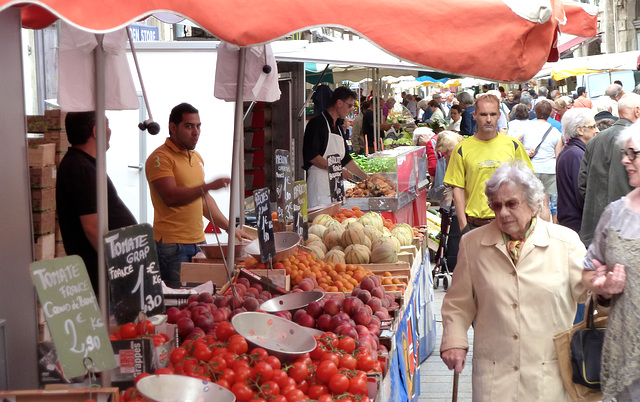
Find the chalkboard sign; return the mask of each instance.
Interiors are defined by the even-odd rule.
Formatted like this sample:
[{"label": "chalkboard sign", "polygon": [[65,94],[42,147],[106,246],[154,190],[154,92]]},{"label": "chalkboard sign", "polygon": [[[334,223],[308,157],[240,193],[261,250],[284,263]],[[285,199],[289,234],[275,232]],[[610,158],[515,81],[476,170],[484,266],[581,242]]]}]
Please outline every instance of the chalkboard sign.
[{"label": "chalkboard sign", "polygon": [[290,155],[289,151],[278,149],[275,152],[275,167],[276,189],[276,197],[277,213],[278,219],[286,223],[291,222],[293,218],[292,181],[291,172]]},{"label": "chalkboard sign", "polygon": [[293,230],[301,236],[304,240],[308,240],[308,226],[307,203],[307,186],[306,181],[297,181],[293,183],[293,214],[294,218],[293,223]]},{"label": "chalkboard sign", "polygon": [[57,356],[66,377],[70,378],[84,375],[87,371],[84,364],[85,357],[91,359],[96,371],[100,372],[117,367],[106,327],[83,260],[78,255],[74,255],[54,260],[46,260],[34,262],[30,266],[32,277],[56,350]]},{"label": "chalkboard sign", "polygon": [[331,198],[331,202],[342,202],[344,198],[344,191],[342,171],[341,157],[337,154],[333,154],[327,156],[328,169],[329,183]]},{"label": "chalkboard sign", "polygon": [[120,325],[134,321],[141,311],[150,316],[164,313],[165,309],[162,288],[162,282],[158,263],[158,259],[152,227],[148,224],[139,224],[115,230],[108,232],[104,239],[107,272],[109,280],[111,299],[113,303],[116,322]]},{"label": "chalkboard sign", "polygon": [[254,190],[254,200],[256,212],[258,235],[261,257],[261,262],[265,263],[271,258],[275,257],[276,251],[273,224],[269,199],[269,191],[266,187],[261,189]]}]

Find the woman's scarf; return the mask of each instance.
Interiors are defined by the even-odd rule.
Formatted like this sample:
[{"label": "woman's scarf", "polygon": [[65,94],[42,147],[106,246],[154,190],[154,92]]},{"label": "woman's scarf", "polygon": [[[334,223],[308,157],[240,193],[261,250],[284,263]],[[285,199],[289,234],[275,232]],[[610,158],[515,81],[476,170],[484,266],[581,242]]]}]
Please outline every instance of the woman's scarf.
[{"label": "woman's scarf", "polygon": [[515,266],[519,259],[522,248],[524,244],[533,232],[535,228],[537,221],[537,217],[533,216],[529,229],[525,233],[523,240],[511,240],[510,236],[506,233],[502,232],[503,238],[507,247],[510,256]]}]

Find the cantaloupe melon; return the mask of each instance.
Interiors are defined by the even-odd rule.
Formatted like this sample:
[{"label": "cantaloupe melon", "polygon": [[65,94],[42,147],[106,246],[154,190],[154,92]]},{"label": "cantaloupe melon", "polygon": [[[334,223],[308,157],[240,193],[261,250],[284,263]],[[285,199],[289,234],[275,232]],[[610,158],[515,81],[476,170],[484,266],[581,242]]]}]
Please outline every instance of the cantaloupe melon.
[{"label": "cantaloupe melon", "polygon": [[323,225],[319,224],[315,224],[310,226],[308,230],[309,236],[313,235],[312,234],[316,236],[320,239],[322,239],[324,232],[327,228]]},{"label": "cantaloupe melon", "polygon": [[303,243],[305,246],[315,241],[322,241],[322,238],[317,235],[310,233],[308,235],[308,239],[303,242]]},{"label": "cantaloupe melon", "polygon": [[357,218],[347,218],[343,220],[341,224],[346,229],[349,224],[355,222],[359,221],[358,220]]},{"label": "cantaloupe melon", "polygon": [[324,260],[326,254],[323,250],[323,249],[318,246],[317,244],[322,242],[314,242],[314,245],[308,247],[311,252],[312,253],[316,255],[318,259],[323,260]]},{"label": "cantaloupe melon", "polygon": [[334,219],[329,215],[327,214],[320,214],[313,219],[312,224],[316,225],[317,224],[324,225],[324,222]]},{"label": "cantaloupe melon", "polygon": [[365,239],[369,240],[368,239],[363,230],[357,227],[353,226],[348,228],[342,233],[340,245],[341,245],[346,249],[347,246],[354,244],[365,244]]},{"label": "cantaloupe melon", "polygon": [[363,231],[365,234],[372,242],[377,238],[382,236],[382,233],[378,229],[373,226],[369,225],[368,225],[364,227]]},{"label": "cantaloupe melon", "polygon": [[345,254],[343,251],[337,250],[332,250],[325,254],[325,256],[324,261],[328,263],[330,262],[334,264],[341,263],[346,263],[345,260]]},{"label": "cantaloupe melon", "polygon": [[373,249],[371,253],[370,260],[373,263],[394,263],[398,261],[398,254],[392,242],[384,241],[377,244]]},{"label": "cantaloupe melon", "polygon": [[314,246],[320,248],[323,252],[324,253],[328,252],[328,250],[323,241],[321,240],[317,240],[315,241],[310,243],[306,246],[310,248]]},{"label": "cantaloupe melon", "polygon": [[345,259],[346,263],[351,264],[368,264],[370,259],[369,255],[370,251],[366,246],[359,244],[353,244],[348,246],[345,250]]},{"label": "cantaloupe melon", "polygon": [[400,241],[401,246],[406,246],[411,245],[411,244],[413,240],[413,232],[411,229],[411,235],[407,232],[406,228],[401,227],[398,227],[394,228],[392,232],[391,232],[393,237],[394,237]]},{"label": "cantaloupe melon", "polygon": [[333,225],[326,229],[323,237],[323,241],[325,245],[329,250],[338,245],[341,245],[341,237],[344,230],[341,225]]}]

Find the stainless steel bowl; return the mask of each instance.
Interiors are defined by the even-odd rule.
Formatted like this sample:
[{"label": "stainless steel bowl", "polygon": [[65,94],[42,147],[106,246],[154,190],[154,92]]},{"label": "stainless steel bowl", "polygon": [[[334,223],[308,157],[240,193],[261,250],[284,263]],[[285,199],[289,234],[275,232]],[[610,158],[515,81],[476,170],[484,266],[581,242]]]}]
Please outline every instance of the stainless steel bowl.
[{"label": "stainless steel bowl", "polygon": [[319,205],[308,210],[308,222],[311,223],[318,215],[323,214],[327,214],[332,216],[338,213],[342,207],[342,203],[336,201],[335,203]]},{"label": "stainless steel bowl", "polygon": [[233,393],[221,386],[210,382],[190,377],[179,375],[152,375],[139,380],[136,386],[137,390],[145,397],[153,401],[160,402],[235,402],[236,399]]},{"label": "stainless steel bowl", "polygon": [[260,305],[259,309],[271,313],[294,310],[305,307],[311,302],[318,301],[323,298],[324,293],[319,291],[307,291],[305,292],[290,293],[270,299]]},{"label": "stainless steel bowl", "polygon": [[[301,238],[299,234],[292,232],[274,232],[274,237],[276,248],[276,255],[272,258],[273,262],[281,261],[295,254],[298,246],[300,244]],[[249,243],[245,248],[245,252],[260,261],[260,251],[259,240],[257,239]]]},{"label": "stainless steel bowl", "polygon": [[298,357],[315,349],[316,345],[316,341],[312,334],[304,328],[289,320],[271,314],[256,312],[245,312],[233,316],[232,321],[233,326],[239,334],[243,335],[249,343],[257,347],[263,348],[282,360],[288,362],[294,360]]},{"label": "stainless steel bowl", "polygon": [[[209,259],[222,259],[221,248],[224,255],[225,259],[227,255],[228,245],[227,243],[222,243],[219,245],[215,243],[213,244],[203,244],[199,245],[200,248],[205,255]],[[245,248],[250,242],[235,242],[234,245],[234,253],[236,258],[246,256]]]}]

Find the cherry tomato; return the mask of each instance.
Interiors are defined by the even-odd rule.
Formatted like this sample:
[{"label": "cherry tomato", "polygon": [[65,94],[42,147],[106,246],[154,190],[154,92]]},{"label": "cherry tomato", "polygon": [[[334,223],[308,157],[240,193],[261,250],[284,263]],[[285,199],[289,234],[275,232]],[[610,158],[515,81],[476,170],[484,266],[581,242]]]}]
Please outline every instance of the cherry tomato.
[{"label": "cherry tomato", "polygon": [[329,390],[327,386],[323,385],[311,385],[308,390],[307,393],[310,398],[318,400],[321,396],[329,393]]},{"label": "cherry tomato", "polygon": [[363,371],[361,373],[355,376],[349,380],[348,392],[357,395],[367,395],[367,378]]},{"label": "cherry tomato", "polygon": [[321,360],[322,361],[331,361],[337,366],[339,365],[340,359],[339,355],[336,353],[326,352],[322,355]]},{"label": "cherry tomato", "polygon": [[146,373],[141,373],[137,375],[134,380],[134,384],[137,384],[140,379],[150,376],[152,374]]},{"label": "cherry tomato", "polygon": [[273,372],[272,380],[276,382],[281,388],[285,386],[288,383],[289,377],[286,372],[280,369],[274,369]]},{"label": "cherry tomato", "polygon": [[375,365],[375,362],[371,356],[367,353],[361,353],[358,357],[358,368],[359,370],[368,371],[373,369]]},{"label": "cherry tomato", "polygon": [[269,356],[266,358],[266,362],[275,370],[276,369],[280,369],[281,367],[281,363],[279,359],[277,357],[273,356]]},{"label": "cherry tomato", "polygon": [[231,387],[231,391],[236,397],[238,401],[247,401],[253,398],[253,392],[247,385],[242,382],[235,382]]},{"label": "cherry tomato", "polygon": [[270,399],[280,394],[280,388],[278,384],[274,381],[267,381],[260,387],[262,392],[267,399]]},{"label": "cherry tomato", "polygon": [[235,373],[235,375],[236,383],[242,383],[244,384],[247,378],[251,377],[251,376],[253,372],[250,368],[246,367],[241,367],[237,369],[234,369]]},{"label": "cherry tomato", "polygon": [[294,389],[286,393],[285,396],[288,402],[296,402],[305,400],[305,396],[303,392],[298,389]]},{"label": "cherry tomato", "polygon": [[249,402],[266,402],[266,400],[262,398],[253,398],[248,401]]},{"label": "cherry tomato", "polygon": [[178,364],[182,363],[187,355],[187,353],[186,349],[180,347],[173,350],[170,356],[170,361],[173,365]]},{"label": "cherry tomato", "polygon": [[231,386],[229,382],[225,379],[221,379],[217,381],[216,380],[216,385],[217,384],[229,390],[230,390]]},{"label": "cherry tomato", "polygon": [[166,368],[161,368],[157,370],[156,370],[155,374],[158,375],[171,374],[175,374],[174,370],[172,368],[168,367]]},{"label": "cherry tomato", "polygon": [[355,350],[356,346],[355,340],[349,337],[345,337],[339,340],[338,348],[346,352],[347,353],[351,353]]},{"label": "cherry tomato", "polygon": [[144,397],[139,393],[135,387],[131,387],[126,389],[123,399],[127,402],[133,402],[144,401]]},{"label": "cherry tomato", "polygon": [[154,347],[158,347],[163,345],[165,342],[166,344],[165,337],[162,336],[162,334],[156,334],[152,336],[153,344],[154,342]]},{"label": "cherry tomato", "polygon": [[222,372],[221,379],[223,379],[229,382],[229,384],[233,384],[235,381],[236,377],[235,372],[233,369],[229,368],[225,368]]},{"label": "cherry tomato", "polygon": [[346,392],[349,388],[350,382],[347,376],[339,373],[334,375],[330,379],[328,385],[329,390],[330,389],[333,394],[341,394]]},{"label": "cherry tomato", "polygon": [[283,395],[279,395],[268,401],[271,402],[287,402],[287,400],[285,396]]},{"label": "cherry tomato", "polygon": [[310,357],[314,360],[320,360],[322,356],[325,352],[325,349],[323,345],[319,342],[318,341],[316,348],[311,352],[310,353]]},{"label": "cherry tomato", "polygon": [[317,398],[318,402],[334,402],[334,400],[331,394],[327,393],[328,394],[321,395],[321,396]]},{"label": "cherry tomato", "polygon": [[254,365],[253,370],[253,374],[252,378],[257,378],[258,376],[262,379],[268,381],[272,379],[273,375],[273,368],[267,362],[261,361]]},{"label": "cherry tomato", "polygon": [[248,350],[248,345],[245,338],[243,337],[241,338],[236,338],[230,341],[229,346],[229,351],[236,354],[237,355],[245,354]]},{"label": "cherry tomato", "polygon": [[213,352],[205,345],[199,345],[194,349],[193,353],[193,357],[199,361],[208,361],[212,358]]},{"label": "cherry tomato", "polygon": [[211,357],[208,364],[211,369],[212,370],[217,373],[223,373],[223,371],[227,368],[227,364],[224,358],[220,356],[215,356]]},{"label": "cherry tomato", "polygon": [[308,366],[300,362],[295,362],[292,367],[288,370],[287,374],[292,378],[298,383],[306,379],[309,373],[308,372]]},{"label": "cherry tomato", "polygon": [[303,380],[295,387],[300,390],[305,394],[306,394],[309,388],[309,385],[307,381],[305,380]]},{"label": "cherry tomato", "polygon": [[340,358],[338,367],[340,368],[344,368],[350,370],[354,370],[357,368],[358,362],[355,357],[352,356],[352,355],[346,354],[341,357]]},{"label": "cherry tomato", "polygon": [[126,323],[121,326],[119,331],[121,339],[130,339],[134,338],[138,336],[138,331],[136,327],[133,323]]},{"label": "cherry tomato", "polygon": [[316,377],[320,382],[327,385],[329,381],[333,375],[337,374],[338,370],[336,365],[330,360],[325,360],[320,363],[316,369]]},{"label": "cherry tomato", "polygon": [[139,322],[136,326],[139,335],[147,335],[152,334],[155,332],[155,328],[153,324],[150,320],[146,320]]},{"label": "cherry tomato", "polygon": [[254,358],[257,361],[266,361],[269,356],[266,350],[262,348],[255,348],[251,350],[249,354],[258,356]]},{"label": "cherry tomato", "polygon": [[215,334],[216,334],[216,338],[220,341],[226,342],[232,335],[236,334],[236,332],[231,323],[226,321],[224,321],[220,323],[216,329]]}]

